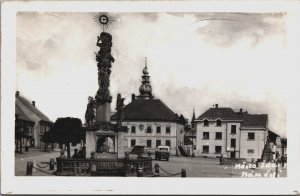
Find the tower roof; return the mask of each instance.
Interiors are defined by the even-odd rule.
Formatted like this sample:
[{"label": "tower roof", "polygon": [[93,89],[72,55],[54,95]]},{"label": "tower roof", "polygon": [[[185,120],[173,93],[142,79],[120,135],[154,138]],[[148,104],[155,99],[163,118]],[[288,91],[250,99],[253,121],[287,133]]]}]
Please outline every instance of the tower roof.
[{"label": "tower roof", "polygon": [[152,87],[150,83],[150,78],[148,69],[147,64],[147,57],[145,57],[145,66],[143,70],[142,83],[139,89],[140,95],[136,97],[140,99],[151,99],[153,98],[152,91]]}]

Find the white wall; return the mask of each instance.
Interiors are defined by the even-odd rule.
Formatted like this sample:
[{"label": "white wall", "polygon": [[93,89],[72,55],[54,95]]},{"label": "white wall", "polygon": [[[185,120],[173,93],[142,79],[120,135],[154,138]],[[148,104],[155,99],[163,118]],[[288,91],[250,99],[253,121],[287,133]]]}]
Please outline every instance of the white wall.
[{"label": "white wall", "polygon": [[[180,143],[184,144],[183,143],[184,132],[183,129],[183,125],[180,125],[174,122],[153,122],[155,121],[149,122],[129,122],[125,121],[124,123],[123,121],[123,126],[127,126],[128,127],[128,131],[125,135],[125,139],[127,144],[125,147],[125,151],[129,151],[132,149],[131,146],[131,140],[134,139],[136,140],[136,145],[141,144],[141,145],[145,145],[145,149],[147,150],[154,151],[156,150],[156,140],[161,140],[161,145],[166,145],[166,140],[170,140],[171,144],[171,154],[174,155],[176,154],[176,146]],[[152,131],[153,132],[149,133],[146,132],[147,126],[151,126],[152,127]],[[151,140],[152,141],[151,148],[147,148],[147,140]],[[161,131],[160,133],[156,133],[156,129],[157,125],[161,127]],[[136,132],[134,133],[131,132],[131,127],[133,126],[137,127],[136,128]],[[166,127],[170,126],[170,134],[166,134]],[[142,124],[143,128],[139,128]]]},{"label": "white wall", "polygon": [[[244,127],[241,131],[241,158],[245,158],[248,160],[256,159],[260,159],[265,145],[266,139],[266,133],[265,129],[249,129],[251,128],[244,129]],[[255,139],[253,140],[248,140],[248,133],[255,133]],[[248,153],[248,149],[253,149],[254,151],[254,153]]]},{"label": "white wall", "polygon": [[[226,150],[226,135],[227,123],[224,121],[222,121],[221,126],[217,126],[215,121],[209,121],[209,125],[205,127],[203,121],[198,121],[196,125],[196,146],[195,155],[198,156],[202,156],[215,157],[221,154],[215,154],[215,146],[222,146],[221,153],[225,154]],[[209,147],[209,153],[204,153],[203,155],[203,145],[208,145]],[[215,139],[216,137],[216,132],[221,132],[222,134],[222,139],[220,140]],[[209,132],[209,139],[203,139],[203,132]]]}]

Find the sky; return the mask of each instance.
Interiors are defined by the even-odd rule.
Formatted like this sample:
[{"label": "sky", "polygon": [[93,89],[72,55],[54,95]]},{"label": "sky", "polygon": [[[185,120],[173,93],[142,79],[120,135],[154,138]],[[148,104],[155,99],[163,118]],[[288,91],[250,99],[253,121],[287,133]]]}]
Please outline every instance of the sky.
[{"label": "sky", "polygon": [[[230,107],[236,110],[242,108],[250,113],[269,115],[269,129],[282,136],[286,136],[287,116],[287,95],[290,90],[286,78],[289,74],[285,66],[287,61],[286,12],[270,13],[213,13],[209,12],[195,13],[140,13],[106,13],[115,20],[109,27],[108,31],[113,37],[112,54],[116,60],[112,65],[110,89],[113,99],[111,107],[114,112],[116,95],[120,92],[125,99],[125,105],[130,102],[132,93],[139,94],[138,90],[141,83],[142,71],[145,65],[146,56],[154,97],[160,99],[176,113],[182,114],[190,120],[194,108],[197,117],[215,104],[219,104],[219,107]],[[97,13],[61,12],[18,12],[17,17],[16,36],[16,60],[16,90],[20,91],[20,95],[36,102],[36,106],[53,121],[60,117],[65,117],[69,116],[79,118],[84,122],[84,116],[89,95],[94,96],[98,88],[97,75],[97,64],[95,60],[95,53],[100,49],[96,46],[97,38],[102,30],[100,26],[94,19]]]}]

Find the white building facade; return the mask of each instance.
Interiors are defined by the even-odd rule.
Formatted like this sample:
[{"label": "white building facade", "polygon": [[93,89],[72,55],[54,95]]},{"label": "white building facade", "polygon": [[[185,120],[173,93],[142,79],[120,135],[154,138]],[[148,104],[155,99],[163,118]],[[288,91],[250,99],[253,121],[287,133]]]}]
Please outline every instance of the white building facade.
[{"label": "white building facade", "polygon": [[196,124],[196,135],[197,147],[195,153],[196,156],[211,157],[219,157],[222,153],[225,157],[234,158],[244,158],[248,160],[256,159],[260,159],[264,149],[267,137],[267,115],[253,115],[242,111],[242,109],[238,112],[233,111],[231,108],[219,108],[217,103],[214,108],[211,108],[201,115],[195,120]]},{"label": "white building facade", "polygon": [[130,151],[134,145],[144,145],[147,151],[155,151],[158,146],[170,146],[171,154],[176,155],[176,149],[178,145],[183,145],[183,126],[175,122],[157,122],[153,121],[143,122],[144,121],[136,122],[124,122],[123,125],[128,127],[128,131],[125,137],[125,151]]}]

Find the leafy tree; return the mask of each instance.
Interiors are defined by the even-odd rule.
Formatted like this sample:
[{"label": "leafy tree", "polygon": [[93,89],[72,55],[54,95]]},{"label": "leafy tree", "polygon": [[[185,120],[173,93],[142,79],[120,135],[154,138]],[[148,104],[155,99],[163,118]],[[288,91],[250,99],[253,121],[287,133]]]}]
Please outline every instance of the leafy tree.
[{"label": "leafy tree", "polygon": [[[77,118],[67,117],[65,118],[58,118],[48,132],[49,136],[50,136],[51,142],[56,142],[60,144],[60,145],[65,144],[67,148],[67,155],[69,159],[70,157],[70,142],[74,146],[84,140],[85,134],[83,129],[81,120]],[[46,137],[47,139],[47,134]]]},{"label": "leafy tree", "polygon": [[41,139],[42,142],[44,142],[44,150],[47,151],[48,151],[48,144],[51,143],[53,147],[53,143],[55,143],[55,137],[53,133],[53,131],[48,131],[44,133]]}]

